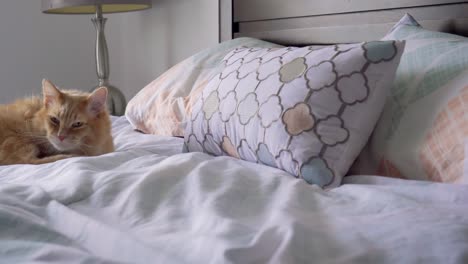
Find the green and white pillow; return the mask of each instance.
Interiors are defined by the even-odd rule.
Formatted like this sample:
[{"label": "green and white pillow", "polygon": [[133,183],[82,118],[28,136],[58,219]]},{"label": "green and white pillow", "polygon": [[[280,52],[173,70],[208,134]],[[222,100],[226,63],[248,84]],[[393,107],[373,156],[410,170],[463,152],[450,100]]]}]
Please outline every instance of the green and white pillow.
[{"label": "green and white pillow", "polygon": [[215,155],[226,155],[279,168],[305,180],[309,183],[325,187],[337,186],[367,141],[381,112],[402,53],[404,48],[404,42],[396,41],[375,41],[357,44],[330,46],[316,50],[312,47],[260,48],[237,48],[225,56],[221,71],[211,79],[205,87],[198,101],[194,104],[192,114],[184,132],[187,151],[200,151]]},{"label": "green and white pillow", "polygon": [[373,174],[413,179],[449,182],[468,182],[468,169],[465,165],[466,150],[468,146],[465,141],[468,136],[468,70],[468,39],[464,37],[440,32],[436,32],[424,29],[409,15],[405,15],[384,38],[384,40],[406,40],[406,47],[396,74],[395,80],[382,115],[377,124],[374,132],[364,150],[351,170],[351,174]]}]

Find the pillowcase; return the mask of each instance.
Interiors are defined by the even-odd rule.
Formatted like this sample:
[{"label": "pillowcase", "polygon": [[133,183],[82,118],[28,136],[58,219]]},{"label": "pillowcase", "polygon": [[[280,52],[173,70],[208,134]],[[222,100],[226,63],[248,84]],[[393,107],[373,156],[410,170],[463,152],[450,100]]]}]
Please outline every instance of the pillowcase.
[{"label": "pillowcase", "polygon": [[184,121],[188,113],[190,114],[191,106],[211,77],[218,72],[216,69],[222,59],[229,51],[238,46],[253,47],[280,47],[279,45],[251,38],[240,38],[224,42],[216,46],[202,51],[190,57],[171,68],[145,87],[134,97],[129,102],[126,109],[126,117],[134,128],[146,133],[167,136],[183,136],[184,126]]},{"label": "pillowcase", "polygon": [[372,174],[410,179],[464,183],[468,183],[468,163],[467,154],[468,120],[465,113],[468,113],[468,39],[460,36],[423,29],[409,14],[401,19],[384,39],[389,40],[406,40],[406,47],[396,74],[395,81],[381,117],[377,123],[375,131],[350,172],[354,174]]},{"label": "pillowcase", "polygon": [[185,146],[187,151],[201,151],[214,155],[226,155],[279,168],[305,180],[309,183],[325,187],[337,186],[366,142],[376,122],[384,103],[404,46],[404,42],[392,41],[376,41],[358,44],[330,46],[316,50],[312,47],[260,48],[237,48],[227,54],[222,63],[223,69],[209,81],[193,108],[192,114],[185,131]]}]

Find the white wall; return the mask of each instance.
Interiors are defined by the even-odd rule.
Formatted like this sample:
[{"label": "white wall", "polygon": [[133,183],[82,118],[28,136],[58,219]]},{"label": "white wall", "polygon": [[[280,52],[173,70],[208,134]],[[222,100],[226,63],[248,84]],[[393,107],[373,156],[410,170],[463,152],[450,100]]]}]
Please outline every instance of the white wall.
[{"label": "white wall", "polygon": [[[90,15],[50,15],[40,13],[40,0],[3,0],[0,9],[0,103],[5,103],[17,98],[40,92],[41,78],[49,78],[61,87],[90,90],[97,82],[94,57],[95,32]],[[153,0],[153,8],[145,11],[107,15],[106,33],[110,56],[110,82],[123,91],[128,100],[148,83],[170,67],[185,58],[202,49],[218,43],[218,0]]]},{"label": "white wall", "polygon": [[110,82],[122,90],[128,99],[134,96],[139,90],[166,70],[182,60],[200,50],[218,43],[218,0],[153,0],[153,9],[137,12],[118,14],[114,14],[108,23],[119,23],[119,32],[107,32],[108,42],[110,50],[110,61],[111,67]]},{"label": "white wall", "polygon": [[86,88],[95,84],[95,73],[93,52],[94,40],[93,26],[90,21],[90,16],[71,16],[49,15],[41,14],[40,0],[2,1],[0,8],[0,103],[5,103],[19,97],[41,92],[41,78],[49,78],[58,84],[73,88]]}]

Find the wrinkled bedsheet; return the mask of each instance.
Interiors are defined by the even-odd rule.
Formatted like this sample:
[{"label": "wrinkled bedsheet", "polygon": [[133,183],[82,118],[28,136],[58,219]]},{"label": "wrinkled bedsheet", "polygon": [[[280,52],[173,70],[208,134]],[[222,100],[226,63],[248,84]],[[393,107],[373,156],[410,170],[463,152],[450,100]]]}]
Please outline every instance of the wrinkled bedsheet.
[{"label": "wrinkled bedsheet", "polygon": [[331,263],[468,263],[468,186],[411,181],[379,177],[361,176],[346,177],[345,184],[336,189],[324,190],[307,184],[277,169],[241,161],[228,157],[213,157],[200,153],[181,153],[183,139],[140,134],[132,130],[124,117],[113,120],[113,131],[117,148],[116,152],[97,157],[73,158],[46,165],[28,165],[0,166],[0,263]]}]

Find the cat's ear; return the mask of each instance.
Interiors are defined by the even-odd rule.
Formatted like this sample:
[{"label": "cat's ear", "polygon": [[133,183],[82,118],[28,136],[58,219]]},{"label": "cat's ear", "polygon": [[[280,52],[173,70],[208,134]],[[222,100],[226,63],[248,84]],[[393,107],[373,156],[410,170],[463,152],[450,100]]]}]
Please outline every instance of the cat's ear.
[{"label": "cat's ear", "polygon": [[94,116],[95,116],[102,112],[106,109],[106,103],[107,99],[108,91],[106,87],[99,87],[90,94],[88,98],[88,111]]},{"label": "cat's ear", "polygon": [[42,82],[43,96],[43,100],[44,104],[46,107],[55,102],[56,102],[62,97],[62,93],[60,91],[53,83],[46,79],[43,79]]}]

